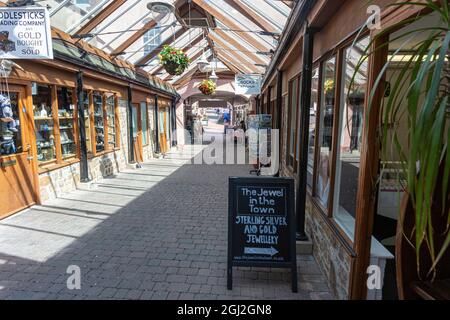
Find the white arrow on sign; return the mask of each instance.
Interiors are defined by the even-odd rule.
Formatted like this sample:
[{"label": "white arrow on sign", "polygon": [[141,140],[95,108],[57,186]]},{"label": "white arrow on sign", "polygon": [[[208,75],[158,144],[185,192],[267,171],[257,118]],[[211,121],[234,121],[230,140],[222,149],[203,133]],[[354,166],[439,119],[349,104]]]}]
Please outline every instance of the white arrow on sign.
[{"label": "white arrow on sign", "polygon": [[244,253],[247,254],[267,255],[273,256],[277,254],[279,252],[274,248],[273,247],[267,248],[261,248],[249,247],[245,247],[244,249]]}]

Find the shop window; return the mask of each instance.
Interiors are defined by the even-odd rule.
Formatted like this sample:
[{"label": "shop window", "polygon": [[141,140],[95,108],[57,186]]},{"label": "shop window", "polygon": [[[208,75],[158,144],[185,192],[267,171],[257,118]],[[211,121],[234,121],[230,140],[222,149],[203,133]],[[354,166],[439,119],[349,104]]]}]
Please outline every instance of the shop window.
[{"label": "shop window", "polygon": [[108,143],[109,149],[113,149],[117,147],[117,130],[116,126],[115,101],[115,96],[112,94],[108,94],[107,93],[105,102],[106,106],[107,123],[108,129]]},{"label": "shop window", "polygon": [[44,163],[56,161],[56,148],[55,141],[54,118],[52,107],[52,91],[50,86],[37,84],[33,91],[33,109],[36,135],[37,153],[37,159],[39,163]]},{"label": "shop window", "polygon": [[75,134],[74,130],[75,124],[75,107],[73,99],[73,92],[71,88],[61,87],[57,89],[58,112],[59,128],[60,132],[61,152],[63,159],[72,157],[76,156],[77,151],[76,150]]},{"label": "shop window", "polygon": [[84,115],[85,130],[86,140],[87,152],[92,155],[92,142],[90,130],[91,126],[90,119],[91,113],[91,109],[90,109],[92,94],[86,91],[83,91],[83,95]]},{"label": "shop window", "polygon": [[336,58],[332,57],[323,64],[323,74],[321,86],[321,98],[320,117],[319,138],[318,142],[319,154],[317,174],[317,179],[316,194],[319,200],[327,209],[329,196],[331,175],[331,156],[333,132],[333,124],[335,109],[335,90],[336,68]]},{"label": "shop window", "polygon": [[297,117],[297,127],[296,142],[294,147],[296,151],[295,152],[295,164],[294,162],[295,169],[294,167],[296,173],[298,169],[298,164],[300,153],[300,146],[299,144],[301,140],[300,136],[301,134],[301,110],[300,106],[301,100],[301,85],[302,79],[303,78],[299,77],[298,91],[297,100],[298,98],[297,104],[298,108]]},{"label": "shop window", "polygon": [[141,102],[140,110],[141,114],[142,142],[143,145],[148,145],[148,121],[147,110],[147,106],[146,102]]},{"label": "shop window", "polygon": [[137,139],[138,135],[138,119],[137,106],[133,106],[132,111],[132,127],[133,139]]},{"label": "shop window", "polygon": [[288,143],[286,153],[287,164],[290,168],[294,166],[295,138],[296,124],[297,115],[298,97],[298,84],[299,82],[297,77],[290,82],[289,89],[289,102],[288,125]]},{"label": "shop window", "polygon": [[104,126],[105,122],[104,120],[105,114],[104,116],[103,101],[103,97],[102,93],[94,92],[93,97],[94,114],[95,144],[96,148],[96,152],[101,152],[105,150],[105,130]]},{"label": "shop window", "polygon": [[15,92],[5,93],[7,92],[1,92],[0,95],[2,105],[0,115],[0,156],[10,155],[13,154],[23,152],[21,137],[21,133],[20,118],[18,100],[18,94]]},{"label": "shop window", "polygon": [[311,100],[309,113],[310,113],[308,141],[308,149],[307,172],[307,183],[311,188],[313,184],[313,178],[315,154],[315,145],[316,127],[316,123],[318,111],[319,95],[319,68],[315,68],[312,73],[311,90]]},{"label": "shop window", "polygon": [[355,68],[369,42],[368,38],[364,38],[356,43],[353,47],[349,47],[344,50],[344,57],[341,92],[341,99],[339,111],[339,133],[336,152],[337,156],[334,191],[333,218],[343,229],[351,239],[353,239],[356,213],[356,205],[360,162],[361,142],[365,96],[367,81],[367,60],[361,65],[353,80],[353,76],[355,73]]}]

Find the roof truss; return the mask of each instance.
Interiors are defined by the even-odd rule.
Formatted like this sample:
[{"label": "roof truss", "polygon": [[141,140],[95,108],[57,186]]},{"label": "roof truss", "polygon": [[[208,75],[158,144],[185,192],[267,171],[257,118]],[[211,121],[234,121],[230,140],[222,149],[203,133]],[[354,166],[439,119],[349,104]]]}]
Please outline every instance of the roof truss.
[{"label": "roof truss", "polygon": [[89,20],[86,24],[76,31],[75,34],[79,35],[88,33],[90,32],[107,18],[126,2],[126,0],[115,0],[117,1],[113,1],[102,10],[95,16]]}]

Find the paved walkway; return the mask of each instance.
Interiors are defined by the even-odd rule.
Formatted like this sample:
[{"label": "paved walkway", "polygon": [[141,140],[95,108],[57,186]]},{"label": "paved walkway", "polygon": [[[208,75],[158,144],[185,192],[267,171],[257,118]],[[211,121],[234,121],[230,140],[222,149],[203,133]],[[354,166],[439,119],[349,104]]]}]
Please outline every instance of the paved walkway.
[{"label": "paved walkway", "polygon": [[[234,290],[229,292],[226,288],[227,210],[227,182],[229,176],[246,176],[249,170],[248,166],[202,165],[191,165],[186,155],[172,153],[170,159],[156,159],[144,164],[142,169],[125,171],[112,178],[106,179],[93,185],[91,190],[79,190],[54,201],[30,209],[0,221],[0,299],[326,299],[331,298],[325,280],[311,256],[298,256],[299,293],[293,294],[290,290],[290,273],[285,270],[250,269],[245,268],[234,271]],[[75,264],[81,269],[81,290],[67,290],[67,267]]]}]

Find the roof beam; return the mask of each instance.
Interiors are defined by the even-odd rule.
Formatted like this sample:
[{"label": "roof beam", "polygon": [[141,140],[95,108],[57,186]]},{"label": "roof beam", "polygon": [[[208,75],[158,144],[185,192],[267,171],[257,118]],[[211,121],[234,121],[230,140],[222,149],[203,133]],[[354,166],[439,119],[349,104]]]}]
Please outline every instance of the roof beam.
[{"label": "roof beam", "polygon": [[[182,85],[190,80],[197,70],[197,68],[196,66],[182,75],[177,79],[175,80],[173,84]],[[211,57],[212,59],[212,55],[210,55],[207,57],[208,61]],[[185,79],[184,80],[184,81],[181,80]]]},{"label": "roof beam", "polygon": [[[220,21],[227,27],[234,30],[241,30],[240,26],[235,23],[226,17],[221,13],[217,10],[208,4],[203,0],[193,0],[193,2],[200,6],[203,9],[210,14],[216,19]],[[257,49],[261,51],[267,51],[267,47],[262,44],[246,32],[239,32],[239,37],[245,40],[251,45]]]},{"label": "roof beam", "polygon": [[254,23],[263,30],[268,32],[277,33],[277,29],[272,26],[266,19],[258,14],[251,8],[239,0],[226,0],[231,6],[235,8],[248,19]]},{"label": "roof beam", "polygon": [[74,33],[78,35],[88,33],[90,32],[107,18],[126,2],[126,0],[115,0],[117,1],[113,1],[102,10],[94,17],[90,19],[87,23]]},{"label": "roof beam", "polygon": [[220,52],[217,52],[216,54],[218,59],[230,70],[236,74],[242,73],[246,73],[239,69],[230,62],[225,58],[224,59]]},{"label": "roof beam", "polygon": [[114,50],[113,49],[112,55],[116,55],[123,52],[135,42],[139,39],[149,30],[153,28],[157,25],[156,21],[152,19],[148,22],[140,29],[137,31],[126,40]]},{"label": "roof beam", "polygon": [[[242,58],[241,56],[235,54],[231,56],[236,59],[235,60],[249,69],[256,73],[261,73],[255,65],[250,63]],[[222,48],[215,47],[219,51],[229,51],[231,52],[232,50],[228,45],[218,38],[210,34],[209,36]]]},{"label": "roof beam", "polygon": [[159,51],[161,51],[162,50],[164,45],[168,45],[173,42],[175,41],[184,34],[185,34],[186,30],[187,29],[181,28],[173,35],[171,35],[163,42],[157,47],[151,51],[151,52],[140,59],[134,64],[139,65],[141,65],[146,63],[151,60],[158,55]]},{"label": "roof beam", "polygon": [[225,61],[230,64],[234,66],[235,69],[237,69],[238,73],[249,73],[253,72],[252,70],[248,71],[250,70],[226,52],[222,50],[216,49],[218,55],[222,61]]},{"label": "roof beam", "polygon": [[[266,62],[259,57],[258,58],[257,54],[251,52],[241,44],[222,30],[216,28],[213,32],[217,34],[223,39],[237,49],[243,51],[241,52],[255,62],[260,64],[264,64],[267,65],[267,62]],[[209,33],[210,36],[212,40],[216,41],[217,39],[217,35],[216,37],[214,33]]]}]

